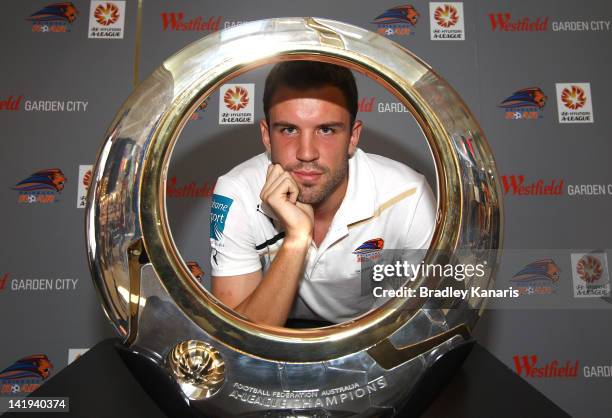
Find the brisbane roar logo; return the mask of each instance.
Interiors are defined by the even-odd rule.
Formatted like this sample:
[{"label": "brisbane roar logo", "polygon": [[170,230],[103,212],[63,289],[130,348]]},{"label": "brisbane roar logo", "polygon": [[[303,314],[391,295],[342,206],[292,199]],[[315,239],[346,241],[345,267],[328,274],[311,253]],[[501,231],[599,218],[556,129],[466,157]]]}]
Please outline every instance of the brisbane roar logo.
[{"label": "brisbane roar logo", "polygon": [[78,12],[75,6],[70,2],[66,2],[62,3],[58,3],[52,4],[30,15],[27,19],[34,22],[59,22],[72,23],[78,15]]},{"label": "brisbane roar logo", "polygon": [[33,23],[32,32],[68,32],[69,28],[68,25],[75,21],[78,15],[78,12],[75,6],[70,2],[64,2],[62,3],[55,3],[47,6],[32,14],[29,17],[25,18]]},{"label": "brisbane roar logo", "polygon": [[206,99],[193,111],[195,112],[191,115],[190,120],[198,120],[202,118],[203,117],[203,113],[206,109],[208,106],[208,99]]},{"label": "brisbane roar logo", "polygon": [[116,23],[119,18],[119,9],[114,4],[110,3],[102,4],[97,6],[94,12],[94,17],[98,23],[104,26],[108,26],[114,23]]},{"label": "brisbane roar logo", "polygon": [[15,393],[19,392],[30,393],[39,387],[42,381],[48,378],[53,368],[52,364],[46,355],[42,354],[38,354],[25,357],[17,361],[13,364],[0,372],[0,382],[1,384],[0,393]]},{"label": "brisbane roar logo", "polygon": [[548,99],[548,98],[539,87],[528,87],[514,92],[497,106],[506,110],[506,119],[537,119],[542,117],[542,111]]},{"label": "brisbane roar logo", "polygon": [[375,18],[371,23],[378,25],[378,33],[382,35],[408,35],[412,33],[411,28],[417,24],[420,15],[413,5],[409,5],[408,4],[394,7],[387,10]]},{"label": "brisbane roar logo", "polygon": [[29,378],[38,378],[45,380],[50,374],[53,367],[52,364],[46,355],[42,354],[38,354],[25,357],[19,360],[12,365],[0,372],[0,380],[13,380]]},{"label": "brisbane roar logo", "polygon": [[208,104],[208,99],[206,99],[197,107],[196,112],[199,111],[203,111],[207,108]]},{"label": "brisbane roar logo", "polygon": [[197,261],[189,261],[187,262],[186,263],[188,268],[190,272],[196,279],[200,279],[204,277],[204,272]]},{"label": "brisbane roar logo", "polygon": [[527,265],[513,276],[511,283],[518,288],[520,294],[549,294],[554,292],[554,286],[559,281],[560,275],[560,269],[552,259],[544,259],[535,261]]},{"label": "brisbane roar logo", "polygon": [[38,171],[34,173],[25,179],[18,183],[16,185],[13,189],[20,191],[27,191],[50,190],[60,192],[64,189],[64,185],[67,180],[63,173],[60,169],[55,168],[53,169],[49,169]]},{"label": "brisbane roar logo", "polygon": [[573,85],[569,88],[564,88],[561,94],[561,99],[563,103],[568,109],[575,110],[582,108],[585,104],[587,99],[585,92],[580,86]]},{"label": "brisbane roar logo", "polygon": [[67,179],[60,169],[55,168],[38,171],[16,184],[12,189],[20,192],[19,203],[49,203],[55,201],[55,195],[63,190]]},{"label": "brisbane roar logo", "polygon": [[376,238],[367,241],[363,243],[352,252],[357,255],[357,261],[362,262],[366,260],[373,260],[379,258],[382,250],[384,246],[384,240],[381,238]]},{"label": "brisbane roar logo", "polygon": [[238,111],[245,108],[248,105],[249,101],[248,91],[244,88],[240,86],[236,86],[234,89],[230,88],[225,92],[224,97],[224,102],[226,107],[234,111]]},{"label": "brisbane roar logo", "polygon": [[447,5],[436,7],[434,14],[434,18],[440,27],[448,28],[456,25],[459,19],[458,12],[454,6],[446,4]]},{"label": "brisbane roar logo", "polygon": [[500,103],[499,107],[509,109],[527,107],[534,107],[543,108],[545,105],[548,98],[539,87],[529,87],[517,91]]}]

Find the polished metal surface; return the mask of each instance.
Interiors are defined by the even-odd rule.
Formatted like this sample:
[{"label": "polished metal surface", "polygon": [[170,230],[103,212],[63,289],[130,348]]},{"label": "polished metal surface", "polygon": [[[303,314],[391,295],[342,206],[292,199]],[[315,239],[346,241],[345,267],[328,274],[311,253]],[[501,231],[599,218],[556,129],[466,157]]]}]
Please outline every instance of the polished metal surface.
[{"label": "polished metal surface", "polygon": [[191,399],[205,399],[211,397],[219,390],[223,383],[225,375],[225,366],[220,354],[215,348],[204,342],[196,340],[187,340],[179,343],[173,348],[168,357],[167,361],[176,379],[184,393]]},{"label": "polished metal surface", "polygon": [[[435,234],[424,261],[430,264],[468,263],[488,266],[479,286],[490,288],[496,268],[502,235],[502,203],[494,159],[480,127],[457,93],[426,64],[395,42],[363,29],[326,18],[280,18],[252,22],[216,33],[191,44],[170,58],[136,89],[121,108],[108,131],[96,164],[86,212],[87,249],[93,278],[107,316],[129,346],[145,348],[162,367],[169,367],[165,360],[176,342],[197,338],[222,353],[228,373],[222,391],[202,402],[202,411],[214,404],[219,410],[233,414],[291,408],[322,408],[328,411],[369,411],[363,415],[375,415],[379,408],[392,408],[434,359],[469,334],[486,302],[484,298],[455,299],[442,310],[425,298],[396,298],[352,321],[325,328],[299,330],[256,325],[236,315],[196,283],[178,252],[169,231],[165,202],[168,161],[174,145],[189,116],[208,95],[227,80],[256,67],[283,60],[312,59],[341,64],[377,80],[403,102],[420,125],[432,151],[437,173],[438,214]],[[438,288],[443,283],[440,277],[419,276],[409,287]],[[380,364],[399,364],[388,370]],[[268,401],[255,402],[257,396]],[[411,341],[406,348],[400,342]]]}]

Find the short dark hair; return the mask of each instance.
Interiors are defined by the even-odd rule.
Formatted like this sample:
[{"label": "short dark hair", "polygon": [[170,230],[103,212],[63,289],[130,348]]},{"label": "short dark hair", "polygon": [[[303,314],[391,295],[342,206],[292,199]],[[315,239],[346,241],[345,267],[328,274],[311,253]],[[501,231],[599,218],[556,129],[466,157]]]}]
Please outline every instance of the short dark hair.
[{"label": "short dark hair", "polygon": [[318,88],[330,85],[338,88],[342,93],[345,99],[346,105],[350,115],[350,124],[352,126],[356,118],[358,107],[358,92],[354,76],[351,71],[347,68],[333,64],[316,61],[287,61],[276,64],[270,71],[266,79],[263,100],[265,118],[269,123],[269,111],[273,95],[279,87],[284,86],[298,90],[306,90],[314,88]]}]

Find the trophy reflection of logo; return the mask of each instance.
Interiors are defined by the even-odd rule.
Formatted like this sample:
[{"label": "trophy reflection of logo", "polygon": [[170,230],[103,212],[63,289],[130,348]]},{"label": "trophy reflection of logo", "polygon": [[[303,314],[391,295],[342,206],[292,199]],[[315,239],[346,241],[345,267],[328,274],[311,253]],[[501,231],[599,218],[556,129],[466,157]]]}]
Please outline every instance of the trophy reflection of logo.
[{"label": "trophy reflection of logo", "polygon": [[[502,230],[501,196],[496,169],[488,144],[476,120],[454,90],[418,58],[385,37],[345,23],[316,18],[279,18],[248,23],[199,40],[168,59],[134,91],[113,120],[95,166],[88,196],[87,215],[88,255],[93,278],[101,296],[103,308],[123,341],[125,355],[152,371],[140,383],[154,392],[174,392],[175,396],[158,396],[168,409],[191,408],[207,416],[287,416],[298,411],[305,416],[377,416],[396,413],[424,376],[433,370],[441,356],[464,346],[485,304],[484,297],[450,298],[442,307],[426,298],[397,297],[351,321],[323,328],[291,329],[254,324],[224,305],[203,288],[180,256],[169,232],[165,202],[165,173],[176,137],[199,104],[246,66],[250,68],[287,60],[321,60],[357,70],[380,82],[404,104],[421,127],[432,150],[438,178],[438,216],[432,241],[423,261],[428,264],[470,264],[487,266],[478,286],[489,289],[497,266]],[[403,286],[439,289],[448,280],[438,276],[421,274]],[[225,93],[224,103],[239,110],[254,96],[236,88]],[[363,243],[365,253],[382,249],[382,240]],[[467,280],[454,284],[468,288]],[[248,51],[249,62],[245,64],[244,51]],[[469,138],[469,153],[463,151]]]}]

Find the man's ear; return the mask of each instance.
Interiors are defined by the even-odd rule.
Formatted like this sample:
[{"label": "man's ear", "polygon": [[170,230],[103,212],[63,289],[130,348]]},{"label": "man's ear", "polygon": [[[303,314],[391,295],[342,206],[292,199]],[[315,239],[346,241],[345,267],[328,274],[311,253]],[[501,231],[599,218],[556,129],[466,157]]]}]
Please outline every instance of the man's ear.
[{"label": "man's ear", "polygon": [[271,150],[270,140],[270,136],[269,127],[267,122],[266,119],[261,119],[259,123],[261,134],[263,144],[266,149],[267,153],[270,154]]},{"label": "man's ear", "polygon": [[351,130],[351,135],[349,143],[349,147],[348,149],[349,157],[353,155],[358,145],[360,137],[362,126],[362,121],[360,120],[355,120]]}]

